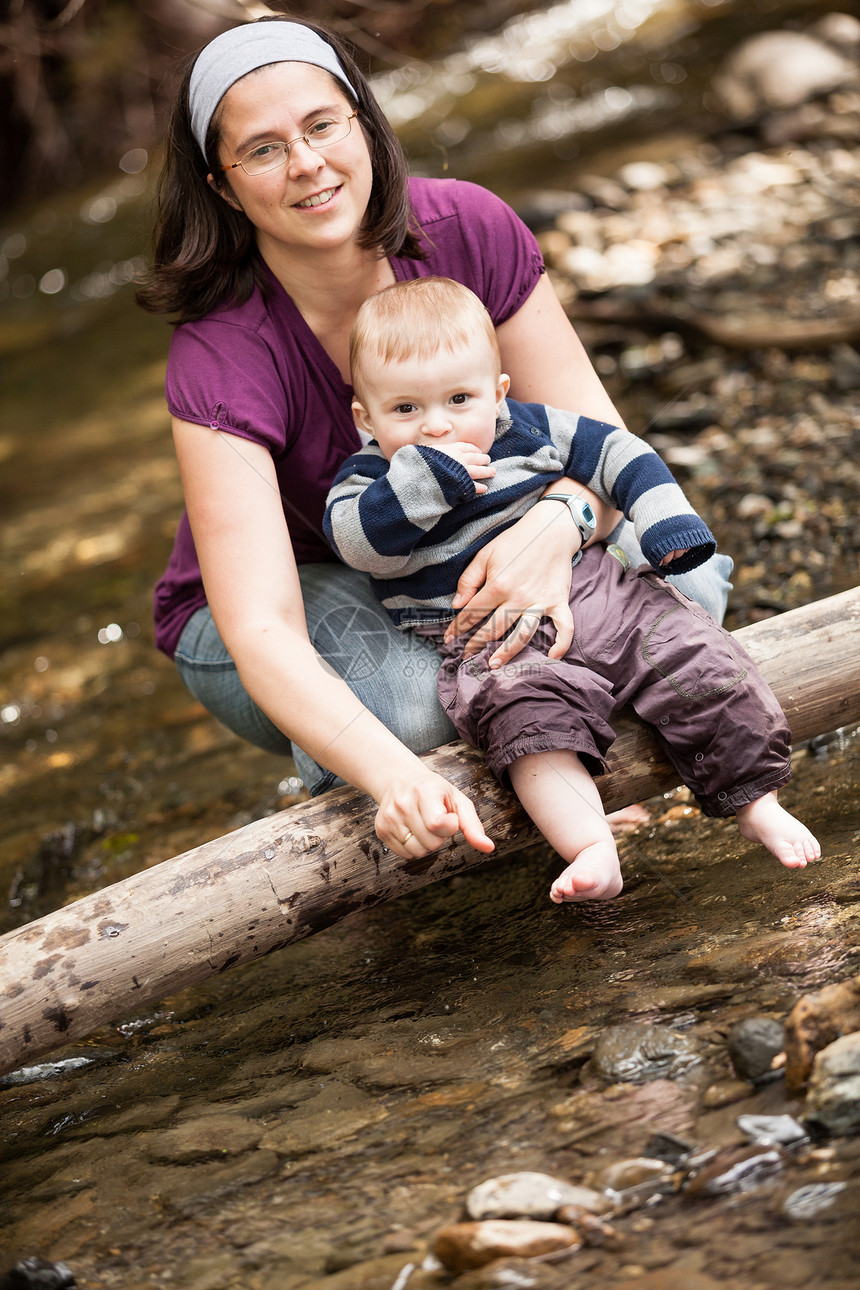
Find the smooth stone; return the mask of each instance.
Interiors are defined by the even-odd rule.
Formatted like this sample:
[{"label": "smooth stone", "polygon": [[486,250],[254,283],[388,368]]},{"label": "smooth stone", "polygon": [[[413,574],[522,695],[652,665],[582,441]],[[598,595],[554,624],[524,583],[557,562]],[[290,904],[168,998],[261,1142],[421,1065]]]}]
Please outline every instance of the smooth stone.
[{"label": "smooth stone", "polygon": [[731,1080],[726,1079],[709,1086],[702,1095],[702,1106],[707,1109],[715,1109],[735,1103],[748,1097],[754,1092],[754,1086],[749,1082],[738,1079]]},{"label": "smooth stone", "polygon": [[854,69],[846,58],[823,41],[807,34],[786,30],[760,33],[741,43],[727,58],[713,79],[713,88],[724,108],[737,120],[747,120],[761,112],[794,108],[820,94],[826,93],[853,80]]},{"label": "smooth stone", "polygon": [[659,1159],[671,1164],[676,1165],[696,1149],[694,1144],[667,1131],[658,1131],[649,1137],[645,1145],[645,1153],[648,1158]]},{"label": "smooth stone", "polygon": [[808,1140],[808,1133],[793,1117],[786,1115],[775,1116],[753,1115],[742,1115],[737,1118],[738,1127],[750,1141],[763,1145],[781,1144],[786,1145],[795,1145]]},{"label": "smooth stone", "polygon": [[[492,1263],[458,1276],[452,1284],[454,1290],[558,1290],[558,1273],[551,1266],[524,1259],[507,1258],[492,1261]],[[440,1290],[440,1284],[438,1280],[427,1283],[427,1290]],[[407,1283],[406,1290],[413,1290],[413,1281]],[[423,1290],[420,1283],[415,1290]],[[578,1264],[581,1256],[577,1256]]]},{"label": "smooth stone", "polygon": [[685,1190],[687,1196],[695,1198],[719,1196],[752,1190],[781,1172],[784,1167],[783,1153],[777,1148],[763,1149],[760,1145],[721,1152],[690,1179]]},{"label": "smooth stone", "polygon": [[448,1271],[458,1273],[481,1267],[496,1259],[508,1257],[531,1258],[564,1250],[580,1248],[583,1238],[571,1227],[552,1223],[525,1220],[492,1220],[451,1225],[439,1230],[433,1240],[432,1251]]},{"label": "smooth stone", "polygon": [[743,1020],[733,1027],[727,1039],[727,1047],[735,1072],[740,1079],[754,1082],[774,1076],[772,1065],[773,1059],[784,1050],[785,1034],[783,1025],[774,1019],[765,1017],[751,1017]]},{"label": "smooth stone", "polygon": [[472,1189],[466,1198],[465,1207],[469,1218],[476,1221],[513,1218],[551,1219],[561,1205],[573,1205],[592,1212],[601,1212],[607,1209],[606,1198],[595,1190],[571,1184],[542,1173],[524,1171],[490,1179]]},{"label": "smooth stone", "polygon": [[808,1185],[791,1192],[780,1205],[780,1213],[793,1222],[801,1222],[818,1221],[837,1205],[839,1198],[847,1189],[846,1182],[835,1182]]},{"label": "smooth stone", "polygon": [[74,1274],[65,1262],[52,1262],[37,1256],[30,1256],[19,1261],[0,1278],[0,1290],[26,1290],[31,1287],[35,1290],[58,1290],[75,1287],[77,1283]]},{"label": "smooth stone", "polygon": [[647,1182],[664,1178],[671,1174],[672,1168],[666,1161],[644,1157],[639,1157],[618,1161],[609,1166],[600,1173],[599,1180],[601,1186],[616,1193]]},{"label": "smooth stone", "polygon": [[791,1010],[786,1023],[786,1085],[789,1092],[797,1093],[803,1090],[810,1076],[816,1054],[841,1036],[860,1030],[860,976],[822,988],[815,993],[803,996]]},{"label": "smooth stone", "polygon": [[849,1134],[860,1128],[860,1032],[842,1036],[817,1054],[804,1108],[804,1118],[813,1123],[823,1125],[831,1134]]},{"label": "smooth stone", "polygon": [[556,1221],[573,1226],[581,1235],[586,1246],[606,1249],[612,1251],[620,1249],[624,1245],[625,1237],[613,1226],[594,1214],[583,1211],[576,1206],[562,1206],[556,1217]]},{"label": "smooth stone", "polygon": [[599,1036],[587,1067],[592,1073],[608,1083],[630,1082],[637,1083],[674,1077],[682,1073],[701,1060],[694,1039],[666,1026],[654,1025],[625,1024],[608,1028]]}]

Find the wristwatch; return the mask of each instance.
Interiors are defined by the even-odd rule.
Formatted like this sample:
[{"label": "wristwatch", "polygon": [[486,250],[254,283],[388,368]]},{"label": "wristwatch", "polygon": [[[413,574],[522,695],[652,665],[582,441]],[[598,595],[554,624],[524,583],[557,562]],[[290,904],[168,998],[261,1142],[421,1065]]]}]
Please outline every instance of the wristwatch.
[{"label": "wristwatch", "polygon": [[545,501],[549,500],[561,502],[567,507],[580,534],[582,540],[580,549],[572,559],[572,566],[576,565],[582,558],[582,549],[587,541],[596,533],[596,518],[590,505],[580,497],[572,494],[550,493],[543,496],[540,500]]}]

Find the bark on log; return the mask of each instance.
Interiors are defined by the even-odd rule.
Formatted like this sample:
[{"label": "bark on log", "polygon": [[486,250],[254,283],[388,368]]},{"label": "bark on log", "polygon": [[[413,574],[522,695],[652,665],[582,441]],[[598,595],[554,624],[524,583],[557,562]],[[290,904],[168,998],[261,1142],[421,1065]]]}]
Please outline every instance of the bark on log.
[{"label": "bark on log", "polygon": [[[373,833],[374,803],[362,794],[346,787],[252,824],[87,897],[0,938],[0,1074],[9,1071],[156,1000],[316,932],[349,915],[487,861],[460,841],[420,860],[404,861],[384,850]],[[736,635],[767,677],[786,713],[796,742],[860,721],[860,588],[739,630]],[[472,797],[500,858],[539,839],[515,799],[488,775],[478,752],[457,742],[431,752],[425,760]],[[611,757],[612,773],[598,781],[606,810],[616,809],[676,786],[678,776],[660,754],[650,732],[633,719],[621,718]]]}]

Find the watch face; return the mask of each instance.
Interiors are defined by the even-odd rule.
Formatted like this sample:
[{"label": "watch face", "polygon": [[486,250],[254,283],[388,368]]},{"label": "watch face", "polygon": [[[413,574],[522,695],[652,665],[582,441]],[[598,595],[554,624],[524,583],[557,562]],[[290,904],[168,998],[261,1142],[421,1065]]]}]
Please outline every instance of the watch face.
[{"label": "watch face", "polygon": [[582,503],[582,516],[585,523],[590,527],[596,527],[596,520],[592,509],[588,503]]}]

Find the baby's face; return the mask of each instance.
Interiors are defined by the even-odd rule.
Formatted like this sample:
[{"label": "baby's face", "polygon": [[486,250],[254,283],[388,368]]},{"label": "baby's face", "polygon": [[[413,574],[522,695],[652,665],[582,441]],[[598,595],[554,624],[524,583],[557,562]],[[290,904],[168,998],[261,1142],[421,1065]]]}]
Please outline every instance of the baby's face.
[{"label": "baby's face", "polygon": [[507,376],[496,374],[497,363],[490,345],[477,338],[454,353],[442,349],[430,360],[412,358],[381,365],[363,381],[363,402],[353,401],[353,412],[357,426],[371,434],[388,460],[403,446],[422,443],[443,448],[454,443],[469,443],[488,453],[495,439],[495,423],[509,384]]}]

